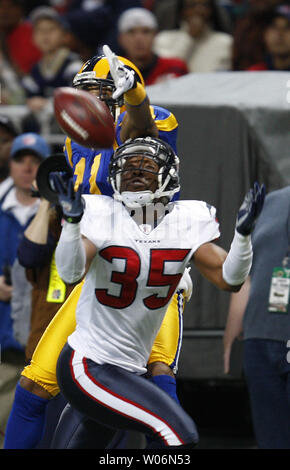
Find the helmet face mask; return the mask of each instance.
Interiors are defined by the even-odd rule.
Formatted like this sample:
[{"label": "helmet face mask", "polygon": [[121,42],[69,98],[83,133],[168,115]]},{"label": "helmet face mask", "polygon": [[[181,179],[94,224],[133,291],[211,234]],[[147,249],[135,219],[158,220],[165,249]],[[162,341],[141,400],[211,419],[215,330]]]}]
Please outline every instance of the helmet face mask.
[{"label": "helmet face mask", "polygon": [[[179,160],[170,146],[160,139],[151,137],[130,139],[120,146],[115,152],[111,160],[109,171],[109,179],[114,191],[114,198],[122,202],[127,206],[131,208],[135,208],[146,205],[158,200],[167,203],[173,198],[174,194],[180,190],[178,170],[179,168]],[[122,191],[122,178],[124,174],[130,170],[129,159],[133,157],[140,157],[140,163],[137,169],[143,172],[148,172],[156,175],[157,185],[157,189],[153,192],[149,190],[139,191]],[[147,169],[143,166],[144,158],[153,160],[158,167],[157,172],[152,169]]]},{"label": "helmet face mask", "polygon": [[121,108],[124,102],[123,97],[119,97],[116,101],[111,97],[116,88],[113,79],[100,79],[96,77],[96,71],[87,72],[79,73],[74,77],[73,82],[73,87],[87,91],[92,92],[96,91],[97,98],[105,102],[115,120],[116,110],[117,107]]},{"label": "helmet face mask", "polygon": [[[121,109],[124,104],[124,99],[122,95],[117,99],[113,99],[111,96],[116,89],[112,75],[111,77],[109,62],[105,56],[95,56],[90,59],[83,65],[81,69],[75,76],[72,83],[73,87],[85,90],[90,92],[94,88],[99,90],[97,97],[106,103],[109,108],[112,115],[115,121],[122,109]],[[145,85],[143,78],[140,72],[134,64],[128,60],[122,57],[117,57],[128,69],[133,69],[136,75],[137,81],[141,82],[144,87]]]}]

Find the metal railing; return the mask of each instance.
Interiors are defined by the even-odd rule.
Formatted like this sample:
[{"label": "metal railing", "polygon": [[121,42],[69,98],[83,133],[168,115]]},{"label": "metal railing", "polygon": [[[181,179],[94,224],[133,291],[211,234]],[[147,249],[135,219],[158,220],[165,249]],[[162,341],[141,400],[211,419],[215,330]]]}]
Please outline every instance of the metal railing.
[{"label": "metal railing", "polygon": [[[40,133],[46,140],[49,144],[54,145],[62,145],[64,142],[64,135],[61,131],[57,132],[52,128],[57,126],[51,124],[56,122],[53,113],[52,102],[50,102],[44,109],[37,113],[33,113],[34,116],[40,128]],[[0,105],[0,113],[8,116],[19,130],[22,128],[22,122],[25,117],[31,112],[26,105]]]}]

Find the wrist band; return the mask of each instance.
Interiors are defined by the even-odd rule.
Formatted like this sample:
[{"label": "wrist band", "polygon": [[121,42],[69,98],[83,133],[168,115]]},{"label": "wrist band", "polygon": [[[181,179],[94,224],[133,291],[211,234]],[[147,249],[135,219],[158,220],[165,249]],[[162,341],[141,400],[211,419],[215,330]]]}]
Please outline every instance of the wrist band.
[{"label": "wrist band", "polygon": [[235,234],[231,246],[230,250],[224,263],[223,264],[223,279],[230,285],[234,285],[234,286],[242,284],[246,279],[249,274],[251,267],[253,254],[252,250],[251,237],[249,236],[244,236],[235,231]]},{"label": "wrist band", "polygon": [[60,238],[55,251],[55,255],[56,267],[59,275],[63,281],[69,284],[79,282],[85,272],[86,256],[85,249],[81,238],[80,227],[80,223],[72,224],[65,222],[63,226]]},{"label": "wrist band", "polygon": [[78,239],[81,239],[80,223],[76,223],[74,224],[67,222],[64,218],[64,222],[62,228],[62,239],[65,239],[66,241],[70,241]]},{"label": "wrist band", "polygon": [[63,303],[65,299],[66,291],[66,286],[59,274],[56,267],[55,257],[55,253],[53,253],[53,256],[50,265],[50,270],[49,283],[47,292],[46,301],[49,303]]},{"label": "wrist band", "polygon": [[135,88],[131,89],[124,94],[125,104],[127,104],[133,106],[138,106],[142,104],[146,98],[147,96],[145,89],[140,83],[137,83],[137,85]]}]

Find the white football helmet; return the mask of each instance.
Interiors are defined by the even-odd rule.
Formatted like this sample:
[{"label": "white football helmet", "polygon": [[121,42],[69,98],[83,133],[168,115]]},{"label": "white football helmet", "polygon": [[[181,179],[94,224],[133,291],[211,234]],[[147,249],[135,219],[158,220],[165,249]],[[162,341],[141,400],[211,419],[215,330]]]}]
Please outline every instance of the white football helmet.
[{"label": "white football helmet", "polygon": [[[109,170],[109,180],[114,192],[114,198],[119,201],[123,202],[126,206],[132,209],[137,207],[144,206],[162,198],[166,198],[166,203],[172,200],[173,196],[180,191],[179,176],[179,159],[169,144],[158,138],[154,137],[139,137],[141,138],[130,139],[118,147],[111,159]],[[124,165],[127,159],[139,155],[151,158],[159,167],[157,174],[158,187],[154,193],[149,190],[136,192],[126,191],[120,192],[122,175],[124,172]],[[142,169],[142,171],[148,171],[153,172],[149,170]]]}]

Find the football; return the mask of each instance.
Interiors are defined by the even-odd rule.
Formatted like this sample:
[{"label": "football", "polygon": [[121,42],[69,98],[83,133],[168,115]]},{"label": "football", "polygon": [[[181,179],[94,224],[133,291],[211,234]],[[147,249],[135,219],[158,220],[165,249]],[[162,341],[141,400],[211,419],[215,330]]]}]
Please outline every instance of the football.
[{"label": "football", "polygon": [[68,87],[60,87],[55,90],[54,95],[54,111],[55,117],[59,125],[65,134],[71,138],[72,140],[85,147],[92,148],[109,148],[113,145],[115,134],[114,120],[106,104],[89,93],[89,92]]}]

